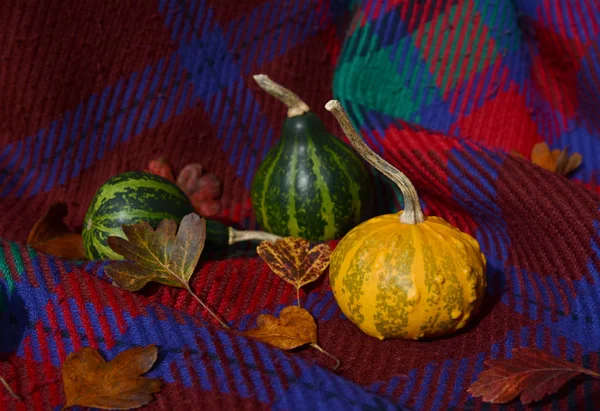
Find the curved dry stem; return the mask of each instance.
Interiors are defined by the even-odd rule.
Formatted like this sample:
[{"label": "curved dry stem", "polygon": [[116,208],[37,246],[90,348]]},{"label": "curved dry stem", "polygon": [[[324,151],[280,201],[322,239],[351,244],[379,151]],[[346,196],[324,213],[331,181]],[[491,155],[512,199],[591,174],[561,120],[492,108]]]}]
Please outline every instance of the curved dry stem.
[{"label": "curved dry stem", "polygon": [[4,378],[0,377],[0,382],[5,388],[7,390],[11,397],[20,401],[22,400],[12,389],[9,385]]},{"label": "curved dry stem", "polygon": [[310,110],[309,106],[296,95],[296,94],[271,80],[267,75],[261,74],[252,76],[254,79],[261,88],[269,94],[275,97],[285,104],[288,108],[287,116],[289,118],[301,115],[309,111]]},{"label": "curved dry stem", "polygon": [[184,284],[189,293],[201,304],[203,308],[209,312],[225,329],[230,329],[230,328],[213,310],[198,296],[197,296],[187,284]]},{"label": "curved dry stem", "polygon": [[330,100],[324,107],[334,115],[346,135],[357,152],[370,164],[389,178],[400,188],[404,198],[405,207],[400,219],[403,223],[412,224],[417,224],[424,221],[424,217],[416,190],[414,186],[407,176],[398,170],[378,155],[371,149],[367,145],[361,136],[352,124],[345,110],[337,100]]},{"label": "curved dry stem", "polygon": [[239,231],[229,227],[228,229],[229,233],[229,237],[228,244],[231,245],[243,241],[265,241],[274,242],[282,238],[282,237],[269,233],[262,231]]},{"label": "curved dry stem", "polygon": [[334,371],[338,369],[339,368],[341,363],[340,360],[328,352],[326,351],[316,343],[311,343],[310,346],[316,349],[330,358],[335,361],[335,365],[333,368]]}]

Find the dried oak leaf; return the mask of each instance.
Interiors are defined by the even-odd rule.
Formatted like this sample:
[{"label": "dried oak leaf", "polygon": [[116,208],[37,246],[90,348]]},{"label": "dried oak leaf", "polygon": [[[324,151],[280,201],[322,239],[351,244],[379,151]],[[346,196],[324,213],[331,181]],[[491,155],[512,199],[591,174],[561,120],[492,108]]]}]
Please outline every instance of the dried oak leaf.
[{"label": "dried oak leaf", "polygon": [[284,350],[289,350],[303,346],[307,344],[325,354],[337,362],[334,369],[339,368],[339,360],[324,350],[318,345],[317,334],[317,325],[312,315],[305,309],[295,306],[289,306],[282,309],[279,319],[269,314],[262,314],[257,317],[257,327],[243,333],[246,336],[271,345]]},{"label": "dried oak leaf", "polygon": [[[540,167],[564,176],[566,176],[580,166],[582,162],[582,155],[576,152],[570,155],[569,156],[567,147],[561,150],[557,149],[551,150],[550,149],[546,142],[536,143],[532,149],[531,156],[531,161]],[[513,154],[522,157],[519,153],[513,152]]]},{"label": "dried oak leaf", "polygon": [[520,395],[520,399],[523,404],[528,404],[540,400],[545,396],[555,393],[568,381],[581,374],[586,374],[593,377],[600,378],[600,374],[588,370],[568,361],[557,358],[539,349],[525,348],[515,348],[512,352],[512,358],[486,361],[486,365],[490,367],[479,375],[478,380],[471,385],[467,392],[474,396],[481,396],[484,402],[499,403],[506,403]]},{"label": "dried oak leaf", "polygon": [[152,394],[160,391],[162,383],[159,379],[144,378],[140,376],[150,370],[157,358],[158,350],[156,346],[150,345],[145,347],[135,347],[119,353],[113,360],[106,362],[96,349],[87,347],[69,355],[62,367],[62,374],[66,399],[65,408],[76,405],[106,409],[129,409],[143,406],[153,400]]},{"label": "dried oak leaf", "polygon": [[120,287],[129,291],[138,291],[149,282],[153,281],[174,287],[189,288],[188,282],[193,273],[203,249],[206,236],[206,221],[195,214],[189,214],[183,218],[178,230],[176,221],[166,219],[160,222],[155,230],[146,222],[122,226],[127,240],[114,236],[108,237],[108,245],[117,253],[123,256],[127,260],[115,261],[105,267],[106,274]]},{"label": "dried oak leaf", "polygon": [[71,231],[64,222],[64,218],[68,215],[68,209],[66,204],[61,202],[52,205],[42,217],[35,223],[30,232],[27,239],[27,243],[33,248],[41,252],[47,253],[58,257],[70,259],[85,259],[85,252],[82,235]]},{"label": "dried oak leaf", "polygon": [[314,281],[322,274],[329,264],[331,251],[330,247],[326,244],[319,244],[310,249],[310,242],[304,239],[291,237],[285,237],[274,242],[264,241],[257,247],[257,253],[264,260],[274,273],[287,282],[295,286],[299,301],[299,289],[304,285]]}]

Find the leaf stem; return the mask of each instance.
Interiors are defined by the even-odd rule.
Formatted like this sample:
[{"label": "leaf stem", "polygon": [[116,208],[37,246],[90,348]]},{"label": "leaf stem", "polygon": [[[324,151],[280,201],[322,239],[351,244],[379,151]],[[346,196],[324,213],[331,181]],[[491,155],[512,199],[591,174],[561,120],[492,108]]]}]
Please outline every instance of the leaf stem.
[{"label": "leaf stem", "polygon": [[194,293],[188,284],[183,283],[185,287],[192,296],[201,304],[203,308],[209,312],[225,329],[230,329],[230,328],[212,309],[198,296]]},{"label": "leaf stem", "polygon": [[316,349],[327,356],[334,360],[336,364],[335,365],[333,368],[334,371],[338,369],[341,363],[340,360],[328,352],[326,351],[316,343],[311,343],[310,346]]},{"label": "leaf stem", "polygon": [[599,379],[600,379],[600,374],[590,370],[586,369],[584,369],[583,373],[594,378]]},{"label": "leaf stem", "polygon": [[0,377],[0,382],[5,388],[9,393],[11,397],[20,401],[22,401],[22,400],[11,388],[4,378]]},{"label": "leaf stem", "polygon": [[310,110],[309,106],[296,95],[296,94],[271,80],[267,75],[261,74],[252,76],[254,79],[261,88],[269,94],[275,97],[282,102],[288,107],[287,117],[290,118],[302,115]]},{"label": "leaf stem", "polygon": [[424,217],[417,193],[416,189],[408,177],[390,164],[373,151],[364,141],[361,136],[352,124],[345,110],[337,100],[331,100],[326,104],[325,108],[332,113],[355,149],[368,163],[393,181],[400,189],[404,198],[405,207],[400,219],[401,223],[412,224],[417,224],[424,221]]},{"label": "leaf stem", "polygon": [[297,304],[299,308],[301,307],[300,302],[300,292],[299,294],[300,287],[296,287],[297,295]]}]

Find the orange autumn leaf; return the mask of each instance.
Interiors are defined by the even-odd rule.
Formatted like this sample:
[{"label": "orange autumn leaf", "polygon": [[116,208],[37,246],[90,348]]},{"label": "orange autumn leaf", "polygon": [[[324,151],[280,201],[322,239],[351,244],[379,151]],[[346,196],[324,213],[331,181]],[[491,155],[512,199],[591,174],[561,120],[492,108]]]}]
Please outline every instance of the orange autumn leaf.
[{"label": "orange autumn leaf", "polygon": [[95,348],[87,347],[69,355],[62,367],[62,374],[66,400],[65,408],[77,405],[105,409],[126,409],[137,408],[149,403],[153,400],[153,394],[159,392],[162,385],[161,380],[142,377],[156,362],[158,350],[153,344],[145,347],[135,347],[119,353],[113,360],[106,362]]},{"label": "orange autumn leaf", "polygon": [[579,153],[568,154],[568,150],[566,147],[562,150],[557,149],[551,150],[545,142],[542,142],[535,145],[532,150],[531,157],[531,161],[538,166],[561,175],[567,175],[579,167],[582,162],[582,155]]},{"label": "orange autumn leaf", "polygon": [[257,328],[249,330],[244,333],[247,336],[285,350],[290,350],[308,344],[317,342],[317,326],[315,320],[309,312],[302,308],[295,306],[289,306],[282,309],[279,319],[269,314],[262,314],[257,317]]},{"label": "orange autumn leaf", "polygon": [[30,232],[27,239],[27,243],[33,248],[41,252],[47,253],[58,257],[72,259],[85,259],[85,253],[82,236],[78,233],[72,232],[63,221],[69,212],[66,204],[61,202],[51,206],[45,214],[35,223]]},{"label": "orange autumn leaf", "polygon": [[566,383],[573,378],[581,374],[586,374],[593,377],[600,378],[599,374],[581,367],[571,362],[557,358],[539,349],[525,348],[515,348],[512,352],[512,358],[485,361],[490,368],[482,372],[477,379],[467,391],[474,396],[481,396],[484,402],[499,403],[506,403],[520,396],[521,403],[528,404],[540,400],[545,396],[555,393]]},{"label": "orange autumn leaf", "polygon": [[304,239],[289,237],[285,237],[274,242],[264,241],[257,247],[257,253],[267,264],[273,272],[285,281],[295,286],[298,294],[300,287],[314,281],[323,273],[329,264],[331,251],[330,247],[326,244],[319,244],[310,249],[310,242]]},{"label": "orange autumn leaf", "polygon": [[317,325],[312,315],[305,309],[295,306],[289,306],[282,309],[278,318],[269,314],[262,314],[257,317],[257,327],[243,333],[246,336],[271,345],[284,350],[291,350],[308,344],[333,359],[336,363],[334,370],[338,368],[340,363],[338,359],[322,349],[318,344],[317,335]]}]

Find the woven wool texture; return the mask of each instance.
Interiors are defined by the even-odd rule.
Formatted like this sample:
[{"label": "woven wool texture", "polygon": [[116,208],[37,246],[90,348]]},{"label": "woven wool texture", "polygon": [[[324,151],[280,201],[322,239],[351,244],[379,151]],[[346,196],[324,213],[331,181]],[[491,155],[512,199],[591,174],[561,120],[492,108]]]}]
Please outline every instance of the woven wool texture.
[{"label": "woven wool texture", "polygon": [[[85,346],[95,347],[108,359],[135,345],[158,344],[159,360],[149,375],[167,383],[147,409],[413,409],[420,410],[493,408],[469,396],[465,390],[483,369],[485,359],[508,357],[514,347],[536,347],[599,372],[600,368],[600,231],[596,170],[600,167],[600,4],[595,0],[242,0],[104,0],[0,1],[0,353],[0,373],[25,400],[17,403],[0,388],[0,409],[31,410],[59,409],[65,403],[60,368],[67,355]],[[30,227],[54,201],[68,202],[68,224],[77,229],[96,189],[109,177],[124,171],[143,169],[154,157],[166,156],[177,171],[187,163],[199,162],[224,182],[220,220],[240,228],[256,228],[248,192],[255,170],[279,136],[286,108],[260,90],[250,76],[262,72],[301,95],[335,135],[343,136],[333,117],[322,108],[331,97],[339,98],[370,146],[413,180],[428,215],[438,215],[477,238],[488,261],[488,290],[481,314],[463,333],[432,341],[379,341],[365,336],[340,313],[325,276],[301,295],[305,306],[318,320],[320,345],[341,359],[342,367],[335,374],[328,359],[311,348],[287,353],[220,329],[184,290],[152,285],[135,294],[110,285],[101,262],[71,263],[32,251],[23,245]],[[258,313],[274,313],[294,302],[295,290],[270,272],[247,244],[204,257],[192,281],[192,287],[237,330],[252,327]],[[567,180],[507,154],[513,149],[527,156],[539,141],[583,153],[583,165]],[[588,380],[574,383],[539,405],[549,409],[597,409],[600,399],[599,383]],[[379,213],[399,210],[398,194],[374,173]]]}]

